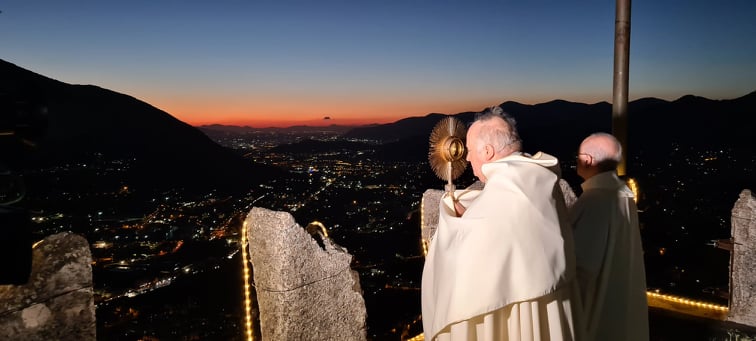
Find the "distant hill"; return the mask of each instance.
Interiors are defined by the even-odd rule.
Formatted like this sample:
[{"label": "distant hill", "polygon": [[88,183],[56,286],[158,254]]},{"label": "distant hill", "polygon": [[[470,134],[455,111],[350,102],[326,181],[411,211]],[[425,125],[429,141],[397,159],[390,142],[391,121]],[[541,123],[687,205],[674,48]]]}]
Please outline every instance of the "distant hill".
[{"label": "distant hill", "polygon": [[424,134],[429,134],[437,122],[446,115],[436,113],[432,113],[422,117],[415,117],[405,118],[392,123],[354,128],[341,136],[348,139],[361,139],[375,141],[383,143],[388,142],[392,142],[415,135]]},{"label": "distant hill", "polygon": [[[756,111],[756,91],[742,97],[730,100],[714,100],[693,96],[684,96],[674,101],[669,101],[653,98],[638,99],[628,104],[628,147],[634,150],[643,149],[658,157],[665,156],[672,142],[685,145],[713,145],[724,144],[751,154],[756,143],[753,115]],[[556,100],[547,103],[528,105],[510,101],[502,103],[501,107],[516,119],[519,131],[524,142],[523,149],[528,152],[545,151],[563,158],[573,156],[583,138],[591,133],[600,131],[612,132],[612,105],[606,102],[587,104]],[[392,123],[368,127],[358,127],[344,134],[343,138],[372,140],[387,144],[384,156],[393,157],[398,154],[406,154],[402,159],[423,160],[427,158],[427,140],[433,127],[445,114],[430,114],[422,117],[406,118]],[[469,125],[474,119],[476,112],[465,112],[452,115]]]},{"label": "distant hill", "polygon": [[[21,153],[23,160],[0,160],[4,162],[26,167],[58,165],[76,162],[88,162],[94,159],[133,159],[127,180],[135,187],[158,189],[183,188],[189,190],[203,191],[214,188],[224,191],[244,191],[261,182],[282,175],[278,169],[249,162],[234,152],[218,145],[197,129],[146,103],[129,96],[91,85],[72,85],[48,78],[0,59],[0,130],[22,132],[31,131],[37,146],[30,152]],[[12,146],[7,135],[3,142],[4,146]]]},{"label": "distant hill", "polygon": [[734,145],[742,149],[750,150],[752,154],[756,143],[756,138],[754,134],[756,106],[756,91],[736,99],[724,100],[713,100],[691,95],[684,96],[674,101],[670,102],[652,98],[641,99],[631,103],[629,109],[631,114],[630,129],[642,138],[635,142],[642,146],[649,147],[653,146],[649,142],[663,143],[667,141],[675,141],[698,146],[710,146],[718,144]]}]

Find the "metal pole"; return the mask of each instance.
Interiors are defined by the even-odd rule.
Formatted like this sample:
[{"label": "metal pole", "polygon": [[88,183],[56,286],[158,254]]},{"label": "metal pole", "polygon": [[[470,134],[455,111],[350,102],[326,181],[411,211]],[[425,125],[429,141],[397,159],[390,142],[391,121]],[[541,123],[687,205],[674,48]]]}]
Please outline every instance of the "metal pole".
[{"label": "metal pole", "polygon": [[616,0],[615,38],[614,53],[613,95],[612,118],[612,133],[620,142],[622,146],[622,159],[617,169],[618,175],[622,176],[626,175],[627,151],[627,132],[628,128],[627,121],[629,68],[630,26],[631,0]]}]

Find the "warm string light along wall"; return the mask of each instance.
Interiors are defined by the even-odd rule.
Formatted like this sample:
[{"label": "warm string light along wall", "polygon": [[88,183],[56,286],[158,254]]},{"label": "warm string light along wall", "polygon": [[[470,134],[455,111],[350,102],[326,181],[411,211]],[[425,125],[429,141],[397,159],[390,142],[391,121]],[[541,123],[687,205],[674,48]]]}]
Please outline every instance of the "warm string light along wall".
[{"label": "warm string light along wall", "polygon": [[424,341],[425,339],[424,334],[420,334],[405,340],[406,341]]},{"label": "warm string light along wall", "polygon": [[323,237],[328,238],[329,236],[328,232],[324,224],[319,221],[314,221],[309,224],[308,223],[307,229],[308,233],[313,234],[316,232],[313,228],[318,228],[320,233],[322,233]]},{"label": "warm string light along wall", "polygon": [[423,233],[422,229],[426,226],[425,223],[425,214],[424,216],[425,208],[425,198],[423,197],[421,201],[420,214],[421,220],[420,224],[421,232],[421,243],[423,255],[425,257],[428,253],[429,241],[424,238],[422,234]]},{"label": "warm string light along wall", "polygon": [[254,341],[253,330],[253,326],[251,312],[251,298],[250,291],[251,287],[250,282],[250,274],[248,250],[248,241],[247,236],[248,230],[247,225],[247,221],[243,222],[241,234],[241,248],[243,272],[243,281],[245,300],[245,325],[246,341]]},{"label": "warm string light along wall", "polygon": [[647,296],[650,298],[654,298],[669,302],[676,303],[692,307],[694,307],[713,311],[726,312],[730,309],[725,306],[699,301],[694,300],[683,297],[676,296],[672,295],[662,294],[652,291],[647,291]]},{"label": "warm string light along wall", "polygon": [[640,188],[636,180],[632,178],[628,178],[627,183],[627,185],[634,195],[634,200],[637,205],[639,199],[640,193]]}]

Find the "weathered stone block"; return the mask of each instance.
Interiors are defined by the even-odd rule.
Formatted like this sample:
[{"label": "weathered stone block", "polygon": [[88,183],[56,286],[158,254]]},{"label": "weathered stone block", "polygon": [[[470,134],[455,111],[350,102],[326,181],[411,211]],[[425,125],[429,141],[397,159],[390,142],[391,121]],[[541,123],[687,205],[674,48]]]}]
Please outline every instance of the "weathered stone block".
[{"label": "weathered stone block", "polygon": [[429,189],[423,193],[421,204],[421,236],[424,248],[428,247],[431,239],[435,234],[439,221],[439,206],[442,197],[445,192],[441,190]]},{"label": "weathered stone block", "polygon": [[0,340],[75,340],[80,341],[95,340],[96,332],[91,263],[92,259],[88,243],[83,237],[69,233],[62,233],[46,237],[32,250],[32,270],[28,283],[21,285],[0,285]]},{"label": "weathered stone block", "polygon": [[756,271],[753,266],[756,262],[756,199],[748,189],[742,191],[732,210],[732,218],[731,223],[732,229],[733,251],[731,252],[730,305],[728,320],[751,326],[756,326]]},{"label": "weathered stone block", "polygon": [[322,247],[287,213],[255,207],[249,213],[245,222],[248,226],[249,250],[254,272],[254,278],[260,314],[261,335],[264,340],[366,340],[366,311],[357,273],[350,268],[352,256],[343,249],[321,234]]}]

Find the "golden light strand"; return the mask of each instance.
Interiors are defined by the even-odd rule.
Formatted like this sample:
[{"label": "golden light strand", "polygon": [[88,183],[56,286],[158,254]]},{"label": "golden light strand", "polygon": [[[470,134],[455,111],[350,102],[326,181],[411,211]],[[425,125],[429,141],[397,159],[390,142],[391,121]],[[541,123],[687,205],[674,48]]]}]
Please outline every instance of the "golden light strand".
[{"label": "golden light strand", "polygon": [[715,311],[726,312],[730,309],[728,307],[711,303],[689,299],[684,297],[655,293],[657,292],[647,291],[647,296],[659,299],[666,301],[704,309]]},{"label": "golden light strand", "polygon": [[637,205],[639,199],[640,193],[640,189],[637,182],[632,178],[628,178],[627,183],[627,185],[634,195],[634,200]]},{"label": "golden light strand", "polygon": [[423,235],[423,230],[425,227],[425,197],[424,195],[421,199],[420,208],[420,217],[421,239],[421,245],[424,258],[428,253],[428,242]]},{"label": "golden light strand", "polygon": [[424,341],[424,334],[421,333],[421,334],[415,336],[406,340],[407,341]]},{"label": "golden light strand", "polygon": [[243,275],[243,280],[245,299],[245,323],[246,339],[249,341],[254,341],[253,332],[253,328],[251,312],[250,283],[250,273],[248,257],[248,244],[247,235],[248,231],[247,226],[247,221],[245,220],[242,227],[241,239]]}]

